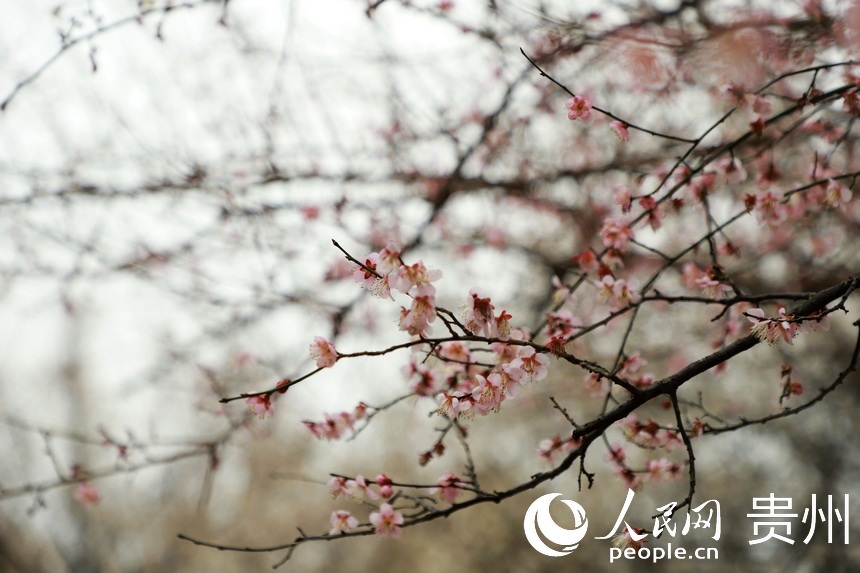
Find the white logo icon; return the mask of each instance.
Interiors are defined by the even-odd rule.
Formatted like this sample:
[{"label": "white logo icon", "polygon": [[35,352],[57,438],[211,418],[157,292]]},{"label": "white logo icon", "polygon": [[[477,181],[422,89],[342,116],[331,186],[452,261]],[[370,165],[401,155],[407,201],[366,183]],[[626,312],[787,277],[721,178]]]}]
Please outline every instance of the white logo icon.
[{"label": "white logo icon", "polygon": [[[560,500],[569,507],[573,514],[575,528],[570,530],[561,527],[555,523],[549,511],[549,507],[552,501],[562,494],[556,493],[551,493],[542,496],[534,501],[527,510],[524,521],[524,531],[527,539],[534,549],[547,556],[554,557],[565,556],[577,548],[578,544],[585,536],[587,530],[588,522],[584,508],[574,501],[564,499]],[[563,547],[562,551],[555,550],[546,545],[538,534],[538,529],[545,538],[553,543]]]}]

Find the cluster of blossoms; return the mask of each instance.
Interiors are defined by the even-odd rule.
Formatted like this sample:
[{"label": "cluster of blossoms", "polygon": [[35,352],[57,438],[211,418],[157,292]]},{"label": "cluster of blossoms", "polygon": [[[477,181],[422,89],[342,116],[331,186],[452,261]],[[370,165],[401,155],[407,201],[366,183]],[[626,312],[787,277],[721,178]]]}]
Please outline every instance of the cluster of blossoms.
[{"label": "cluster of blossoms", "polygon": [[247,398],[246,403],[250,411],[262,419],[272,415],[274,411],[273,400],[280,394],[285,394],[291,382],[289,379],[283,379],[276,384],[277,393],[265,393],[253,396]]},{"label": "cluster of blossoms", "polygon": [[[642,367],[648,363],[637,351],[624,359],[619,368],[618,375],[626,378],[635,387],[641,389],[647,388],[653,384],[655,380],[655,376],[650,373],[639,373]],[[600,381],[591,380],[590,384],[594,385]]]},{"label": "cluster of blossoms", "polygon": [[723,294],[732,291],[732,287],[719,281],[719,272],[710,265],[703,271],[694,263],[688,261],[683,268],[682,273],[682,277],[685,284],[688,288],[695,289],[701,289],[705,294],[718,300],[722,298]]},{"label": "cluster of blossoms", "polygon": [[[333,476],[328,480],[327,487],[330,494],[335,498],[344,495],[358,501],[366,499],[372,501],[377,501],[381,499],[389,499],[394,495],[393,484],[392,480],[384,474],[379,474],[372,483],[362,476],[358,474],[354,479],[349,479],[339,476]],[[378,492],[371,488],[372,484],[378,488]]]},{"label": "cluster of blossoms", "polygon": [[589,249],[571,257],[574,263],[583,272],[588,273],[600,270],[601,264],[596,254],[590,249]]},{"label": "cluster of blossoms", "polygon": [[431,488],[429,493],[434,494],[438,493],[443,500],[449,503],[454,503],[456,499],[462,491],[462,488],[468,486],[454,472],[446,471],[436,482],[438,487]]},{"label": "cluster of blossoms", "polygon": [[745,195],[744,201],[745,207],[756,215],[756,219],[759,225],[766,225],[772,227],[776,227],[786,220],[788,213],[786,205],[783,204],[783,198],[772,190],[767,190],[754,195],[750,194]]},{"label": "cluster of blossoms", "polygon": [[334,414],[324,414],[324,421],[318,422],[305,420],[303,423],[315,438],[319,439],[334,440],[341,438],[348,431],[354,434],[356,432],[355,423],[367,417],[367,406],[363,403],[359,403],[351,413],[345,411]]},{"label": "cluster of blossoms", "polygon": [[484,297],[477,288],[472,288],[466,302],[464,316],[465,326],[468,331],[475,335],[483,334],[489,337],[494,337],[504,340],[509,340],[511,333],[510,319],[513,317],[503,309],[496,317],[493,312],[495,308],[489,297]]},{"label": "cluster of blossoms", "polygon": [[812,207],[818,206],[829,207],[843,207],[852,199],[853,193],[851,189],[835,179],[828,179],[826,184],[815,186],[804,196]]},{"label": "cluster of blossoms", "polygon": [[547,322],[548,340],[547,345],[555,354],[561,354],[564,350],[565,345],[577,331],[581,329],[582,323],[580,319],[572,315],[571,311],[563,310],[559,312],[551,312],[546,315]]},{"label": "cluster of blossoms", "polygon": [[440,392],[437,397],[439,413],[453,419],[457,418],[460,414],[471,415],[476,412],[482,415],[498,410],[505,399],[515,397],[519,391],[519,386],[544,379],[548,372],[549,359],[546,355],[537,353],[532,347],[521,346],[513,354],[509,345],[499,344],[494,346],[499,356],[499,362],[491,373],[471,375],[456,383],[455,387],[447,391]]},{"label": "cluster of blossoms", "polygon": [[758,118],[764,118],[772,113],[773,105],[764,95],[749,92],[745,86],[738,84],[727,84],[721,88],[728,102],[745,112]]},{"label": "cluster of blossoms", "polygon": [[560,436],[554,436],[554,437],[543,440],[540,443],[537,450],[538,455],[551,465],[554,465],[559,457],[563,457],[577,448],[581,444],[581,440],[574,438],[563,438]]},{"label": "cluster of blossoms", "polygon": [[683,442],[677,430],[662,428],[653,420],[649,418],[645,423],[641,422],[635,414],[632,413],[619,422],[628,440],[633,443],[640,446],[651,449],[660,447],[669,450],[673,450],[683,445]]},{"label": "cluster of blossoms", "polygon": [[743,182],[748,178],[748,174],[742,162],[737,157],[726,157],[716,162],[714,166],[715,172],[720,175],[728,185],[736,185]]},{"label": "cluster of blossoms", "polygon": [[792,346],[794,337],[801,332],[801,327],[800,323],[794,321],[792,316],[787,315],[784,307],[780,307],[778,311],[779,315],[779,320],[767,319],[764,311],[759,308],[751,309],[745,312],[749,321],[753,323],[752,332],[759,340],[764,341],[773,346],[778,345],[782,340]]},{"label": "cluster of blossoms", "polygon": [[[348,496],[357,501],[365,501],[376,502],[382,500],[390,500],[394,495],[393,482],[387,475],[379,474],[372,483],[360,475],[352,479],[334,475],[328,480],[327,488],[334,498]],[[385,501],[378,509],[370,514],[369,519],[376,535],[395,538],[399,537],[404,520],[404,516]],[[438,478],[435,487],[429,489],[430,494],[437,494],[446,502],[453,503],[467,485],[453,472],[447,471]],[[331,513],[329,535],[341,535],[351,532],[359,526],[358,520],[347,510],[337,510]],[[378,492],[372,486],[378,487]]]},{"label": "cluster of blossoms", "polygon": [[[387,537],[398,538],[402,532],[400,527],[404,521],[402,513],[394,510],[390,504],[383,503],[378,510],[371,513],[369,517],[369,521],[374,528],[375,534],[382,537]],[[331,529],[328,531],[330,536],[342,535],[350,532],[359,526],[358,520],[352,516],[350,512],[345,510],[335,510],[330,517]]]},{"label": "cluster of blossoms", "polygon": [[622,253],[629,242],[634,237],[634,233],[625,220],[619,218],[609,217],[604,222],[600,232],[603,243],[605,247],[610,247]]},{"label": "cluster of blossoms", "polygon": [[[592,104],[586,97],[574,95],[566,101],[564,106],[569,120],[574,121],[579,119],[586,120],[591,117]],[[629,142],[629,126],[626,122],[619,120],[614,120],[610,122],[610,127],[615,135],[623,142]]]},{"label": "cluster of blossoms", "polygon": [[614,444],[604,458],[609,464],[612,473],[621,479],[627,488],[635,488],[642,484],[645,479],[656,481],[666,478],[679,478],[683,472],[682,466],[666,458],[652,459],[648,461],[644,470],[638,471],[631,469],[626,462],[626,453],[623,447]]},{"label": "cluster of blossoms", "polygon": [[636,278],[629,281],[622,279],[617,279],[610,275],[606,275],[601,279],[600,286],[600,297],[605,300],[610,307],[614,310],[620,309],[632,304],[636,304],[642,299],[636,290],[639,286]]},{"label": "cluster of blossoms", "polygon": [[653,230],[657,230],[662,224],[664,214],[661,205],[651,196],[640,197],[638,202],[640,206],[645,212],[647,221],[649,225]]},{"label": "cluster of blossoms", "polygon": [[441,271],[428,269],[420,260],[409,266],[401,261],[401,250],[397,245],[390,243],[378,253],[371,253],[365,259],[363,266],[353,272],[354,280],[373,292],[376,296],[392,298],[391,288],[412,297],[412,303],[409,309],[401,307],[400,329],[416,336],[423,336],[428,333],[431,322],[435,321],[436,313],[435,288],[432,283],[442,277]]}]

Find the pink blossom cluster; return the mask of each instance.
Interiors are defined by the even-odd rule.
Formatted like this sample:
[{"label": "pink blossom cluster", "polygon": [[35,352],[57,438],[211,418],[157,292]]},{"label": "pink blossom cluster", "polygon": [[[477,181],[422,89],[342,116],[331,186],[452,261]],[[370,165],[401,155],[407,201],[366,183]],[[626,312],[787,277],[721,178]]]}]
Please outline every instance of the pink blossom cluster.
[{"label": "pink blossom cluster", "polygon": [[747,209],[755,214],[758,224],[771,227],[775,227],[783,223],[786,219],[788,215],[788,211],[786,207],[782,202],[782,197],[772,190],[768,190],[755,195],[747,194],[743,200]]},{"label": "pink blossom cluster", "polygon": [[751,309],[745,312],[749,321],[753,323],[751,329],[753,334],[760,340],[764,341],[773,346],[777,345],[783,341],[790,345],[793,345],[793,340],[801,331],[801,325],[787,314],[784,307],[778,308],[779,319],[767,319],[764,310],[759,308]]},{"label": "pink blossom cluster", "polygon": [[302,422],[316,439],[334,440],[339,439],[348,431],[354,434],[356,432],[355,423],[367,417],[367,406],[363,403],[359,403],[352,412],[343,411],[336,414],[324,414],[324,420],[320,422],[306,420]]},{"label": "pink blossom cluster", "polygon": [[662,208],[652,196],[645,196],[640,198],[638,202],[645,212],[647,222],[652,229],[657,230],[662,224],[664,216]]},{"label": "pink blossom cluster", "polygon": [[649,418],[645,423],[641,422],[635,414],[631,413],[625,418],[619,422],[628,440],[640,446],[648,448],[663,448],[671,451],[684,444],[677,430],[666,428],[662,428],[653,420]]},{"label": "pink blossom cluster", "polygon": [[742,162],[737,157],[726,157],[716,162],[714,166],[715,172],[722,176],[728,185],[737,185],[747,180],[748,174]]},{"label": "pink blossom cluster", "polygon": [[555,464],[559,457],[564,456],[576,449],[580,445],[581,440],[573,438],[563,438],[560,436],[554,436],[554,437],[543,440],[540,443],[537,450],[538,455],[545,460],[551,465]]},{"label": "pink blossom cluster", "polygon": [[291,382],[291,379],[283,379],[276,384],[276,392],[269,392],[251,396],[245,400],[249,410],[260,418],[261,420],[269,416],[273,415],[274,411],[273,401],[280,394],[285,394]]},{"label": "pink blossom cluster", "polygon": [[510,320],[512,316],[503,309],[498,316],[494,315],[495,306],[491,302],[490,297],[484,297],[478,288],[472,288],[466,300],[464,319],[466,329],[473,334],[483,334],[489,337],[494,337],[504,340],[510,339],[511,329]]},{"label": "pink blossom cluster", "polygon": [[610,275],[606,275],[601,279],[600,286],[600,296],[613,310],[617,310],[633,304],[637,304],[642,299],[636,290],[638,287],[638,282],[635,278],[628,281],[621,279],[617,279]]},{"label": "pink blossom cluster", "polygon": [[612,473],[621,479],[626,487],[635,488],[642,484],[644,480],[659,481],[666,478],[676,479],[682,475],[683,469],[681,465],[666,458],[651,459],[647,462],[644,470],[637,471],[630,468],[626,461],[626,453],[623,447],[618,445],[613,445],[605,457]]},{"label": "pink blossom cluster", "polygon": [[763,120],[772,113],[773,108],[772,104],[765,95],[753,93],[749,92],[745,86],[738,84],[727,84],[722,89],[728,102],[746,113],[756,116],[757,119]]},{"label": "pink blossom cluster", "polygon": [[[377,502],[381,500],[389,500],[394,497],[393,482],[386,474],[379,474],[372,483],[360,474],[351,479],[341,476],[331,476],[326,487],[333,497],[348,496],[358,502]],[[383,503],[368,517],[376,535],[395,538],[399,537],[404,520],[403,514],[395,509],[388,503]],[[430,494],[437,494],[447,503],[454,503],[467,485],[456,473],[447,470],[437,479],[435,487],[429,489]],[[345,510],[335,510],[330,517],[331,528],[328,535],[341,535],[354,530],[359,526],[358,520]]]},{"label": "pink blossom cluster", "polygon": [[799,212],[796,214],[789,212],[789,216],[803,217],[806,211],[814,211],[833,207],[843,208],[849,203],[853,196],[853,191],[839,180],[833,178],[836,174],[832,168],[814,165],[815,172],[811,174],[811,178],[820,179],[827,178],[825,183],[813,186],[798,198],[798,204]]},{"label": "pink blossom cluster", "polygon": [[717,272],[712,266],[708,266],[705,270],[701,270],[695,263],[689,262],[684,265],[682,272],[682,277],[685,284],[688,288],[695,289],[701,289],[705,294],[718,300],[721,299],[724,293],[729,293],[733,290],[729,285],[722,283],[717,277]]},{"label": "pink blossom cluster", "polygon": [[[440,389],[440,381],[436,371],[422,362],[417,362],[413,357],[408,364],[403,367],[402,371],[405,377],[409,381],[411,391],[418,395],[429,396],[435,395]],[[466,362],[469,362],[467,357]]]},{"label": "pink blossom cluster", "polygon": [[623,253],[628,243],[634,237],[634,233],[625,220],[619,218],[610,217],[605,219],[601,231],[601,236],[604,246],[612,248]]},{"label": "pink blossom cluster", "polygon": [[547,326],[548,345],[554,353],[559,354],[563,353],[565,345],[578,330],[582,328],[582,323],[580,319],[572,315],[571,311],[563,310],[558,312],[551,312],[546,314]]},{"label": "pink blossom cluster", "polygon": [[410,308],[401,307],[400,329],[414,336],[424,336],[429,332],[430,324],[436,317],[436,290],[432,283],[442,277],[441,271],[428,269],[420,259],[410,266],[401,261],[401,248],[394,243],[390,243],[378,253],[371,253],[365,257],[364,266],[354,270],[354,280],[378,296],[392,298],[391,289],[397,290],[411,297],[412,301]]},{"label": "pink blossom cluster", "polygon": [[459,477],[456,473],[447,470],[436,482],[438,487],[432,488],[428,492],[434,495],[438,493],[443,500],[449,503],[454,503],[456,499],[462,492],[462,488],[468,486]]},{"label": "pink blossom cluster", "polygon": [[571,257],[574,263],[580,270],[586,273],[597,271],[601,265],[595,253],[590,249],[589,249]]},{"label": "pink blossom cluster", "polygon": [[[386,474],[379,474],[372,482],[368,481],[364,476],[358,475],[351,479],[340,476],[332,476],[327,483],[327,488],[330,494],[335,498],[344,495],[358,501],[364,500],[375,501],[382,499],[389,499],[394,495],[393,482]],[[375,486],[378,490],[378,492],[371,486]]]},{"label": "pink blossom cluster", "polygon": [[505,399],[514,397],[518,394],[520,386],[546,378],[548,371],[549,359],[546,355],[538,353],[531,346],[521,346],[512,354],[510,345],[500,344],[495,346],[500,361],[491,371],[467,376],[458,382],[454,388],[440,392],[437,396],[439,414],[455,419],[462,414],[470,416],[475,413],[486,415],[491,412],[497,412]]},{"label": "pink blossom cluster", "polygon": [[640,353],[636,351],[622,361],[619,368],[618,375],[627,378],[630,383],[635,387],[640,389],[644,389],[652,385],[655,380],[655,376],[650,373],[639,373],[641,367],[647,364],[647,361],[641,357]]},{"label": "pink blossom cluster", "polygon": [[[387,503],[383,503],[378,510],[370,513],[369,520],[374,529],[375,534],[382,537],[387,537],[398,538],[402,532],[400,526],[404,523],[404,518],[401,512],[394,510],[392,506]],[[328,531],[330,536],[342,535],[350,532],[359,526],[358,520],[352,516],[350,512],[345,510],[335,510],[330,517],[331,529]]]}]

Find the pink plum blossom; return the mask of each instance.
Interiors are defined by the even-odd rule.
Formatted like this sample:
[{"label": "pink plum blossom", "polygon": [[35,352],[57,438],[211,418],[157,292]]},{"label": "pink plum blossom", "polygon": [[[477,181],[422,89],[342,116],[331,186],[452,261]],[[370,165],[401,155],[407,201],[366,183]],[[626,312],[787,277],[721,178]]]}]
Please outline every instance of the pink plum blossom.
[{"label": "pink plum blossom", "polygon": [[391,274],[390,283],[392,287],[404,293],[413,294],[419,292],[424,295],[431,294],[435,294],[435,289],[431,283],[441,278],[442,274],[440,270],[428,270],[421,260],[411,265],[400,265],[397,270]]},{"label": "pink plum blossom", "polygon": [[723,175],[729,185],[736,185],[746,180],[748,176],[747,172],[742,163],[738,158],[732,157],[728,157],[716,162],[716,170]]},{"label": "pink plum blossom", "polygon": [[773,191],[769,190],[755,195],[755,207],[753,210],[756,215],[756,219],[759,225],[764,225],[775,226],[781,224],[786,218],[786,211],[785,207],[781,202],[782,198]]},{"label": "pink plum blossom", "polygon": [[511,335],[511,329],[510,320],[513,316],[503,309],[495,319],[495,328],[496,336],[501,340],[509,340]]},{"label": "pink plum blossom", "polygon": [[249,410],[259,417],[261,420],[273,414],[274,410],[271,400],[271,395],[267,394],[255,396],[250,397],[246,400]]},{"label": "pink plum blossom", "polygon": [[619,139],[624,142],[629,142],[629,137],[628,124],[621,121],[615,120],[610,123],[610,126]]},{"label": "pink plum blossom", "polygon": [[483,332],[488,336],[492,335],[495,319],[493,312],[495,308],[491,303],[489,297],[482,297],[480,291],[476,288],[472,288],[467,299],[465,318],[465,327],[473,334],[479,334]]},{"label": "pink plum blossom", "polygon": [[574,96],[566,101],[565,106],[567,113],[568,119],[573,120],[582,119],[584,120],[589,118],[592,106],[589,100],[581,96]]},{"label": "pink plum blossom", "polygon": [[635,304],[640,301],[640,297],[636,290],[638,286],[636,279],[632,279],[628,282],[623,279],[616,279],[610,275],[606,275],[601,280],[601,287],[600,296],[607,301],[610,306],[615,309],[624,307],[630,304]]},{"label": "pink plum blossom", "polygon": [[437,398],[439,405],[438,412],[450,418],[455,419],[462,413],[470,410],[472,406],[471,398],[461,394],[454,395],[443,392]]},{"label": "pink plum blossom", "polygon": [[471,354],[469,348],[464,343],[457,341],[449,341],[441,344],[438,348],[439,355],[447,359],[464,364],[471,362]]},{"label": "pink plum blossom", "polygon": [[337,498],[342,495],[349,495],[350,491],[347,486],[346,479],[338,476],[332,476],[327,483],[327,489],[332,496],[332,497]]},{"label": "pink plum blossom", "polygon": [[676,463],[664,458],[659,459],[653,459],[648,461],[647,468],[648,477],[653,480],[658,480],[664,477],[676,478],[681,475],[682,468]]},{"label": "pink plum blossom", "polygon": [[772,346],[779,344],[782,340],[792,346],[792,340],[801,330],[799,323],[791,322],[791,317],[786,314],[784,307],[780,307],[778,311],[780,319],[776,320],[767,319],[763,310],[759,308],[749,310],[745,312],[749,321],[753,323],[752,332],[759,340],[765,341]]},{"label": "pink plum blossom", "polygon": [[522,375],[518,381],[522,384],[533,381],[539,381],[546,377],[548,372],[549,359],[546,355],[536,353],[535,349],[531,347],[522,347],[518,352],[518,357],[511,362],[511,366],[522,371]]},{"label": "pink plum blossom", "polygon": [[349,511],[341,510],[337,510],[332,513],[330,518],[331,528],[328,535],[337,535],[345,533],[353,529],[358,526],[358,520],[351,515]]},{"label": "pink plum blossom", "polygon": [[378,511],[371,513],[370,518],[370,523],[374,526],[376,535],[386,537],[398,538],[402,532],[400,527],[404,521],[403,515],[399,512],[395,511],[389,504],[386,503],[381,505]]},{"label": "pink plum blossom", "polygon": [[581,440],[570,438],[565,439],[559,436],[554,437],[542,440],[537,450],[538,455],[549,463],[554,464],[559,456],[566,455],[580,445]]},{"label": "pink plum blossom", "polygon": [[365,259],[364,264],[365,268],[360,267],[353,272],[353,279],[365,288],[369,290],[373,288],[379,277],[371,271],[376,271],[379,257],[378,253],[370,253]]},{"label": "pink plum blossom", "polygon": [[347,412],[342,412],[335,414],[325,414],[323,422],[303,421],[303,423],[316,439],[335,440],[341,438],[347,429],[355,434],[355,429],[354,425],[355,421],[364,417],[366,412],[366,407],[363,403],[358,405],[353,413]]},{"label": "pink plum blossom", "polygon": [[622,213],[627,213],[630,211],[632,204],[632,197],[631,190],[625,185],[619,185],[613,193],[613,202],[617,205],[621,207]]},{"label": "pink plum blossom", "polygon": [[601,236],[604,246],[613,248],[619,251],[623,251],[629,241],[633,238],[634,234],[632,230],[622,219],[616,218],[607,218],[601,230]]},{"label": "pink plum blossom", "polygon": [[412,304],[409,310],[402,308],[399,328],[414,336],[423,336],[427,334],[430,327],[430,323],[435,321],[436,315],[435,297],[432,293],[428,292],[433,286],[428,285],[413,296]]},{"label": "pink plum blossom", "polygon": [[648,223],[651,228],[655,230],[661,226],[663,217],[662,210],[660,206],[652,196],[647,196],[639,199],[639,205],[645,210]]},{"label": "pink plum blossom", "polygon": [[584,272],[591,272],[597,270],[599,266],[599,262],[595,253],[589,249],[572,257],[574,263]]},{"label": "pink plum blossom", "polygon": [[479,375],[475,376],[476,385],[471,393],[473,401],[473,408],[482,415],[486,415],[489,411],[497,411],[505,397],[502,380],[498,373],[493,373],[486,377]]},{"label": "pink plum blossom", "polygon": [[389,242],[387,246],[379,252],[377,259],[377,272],[382,275],[387,275],[397,270],[401,265],[401,248],[392,242]]},{"label": "pink plum blossom", "polygon": [[639,351],[636,351],[625,358],[622,363],[618,373],[622,376],[629,374],[638,372],[640,368],[648,363],[641,355]]},{"label": "pink plum blossom", "polygon": [[314,341],[310,344],[309,349],[311,357],[315,359],[317,367],[322,368],[330,367],[334,365],[338,358],[337,352],[331,342],[320,336],[315,336]]},{"label": "pink plum blossom", "polygon": [[461,488],[466,486],[454,472],[446,471],[436,482],[439,487],[429,489],[431,494],[439,493],[442,499],[449,503],[454,503],[456,499],[462,491]]},{"label": "pink plum blossom", "polygon": [[823,201],[826,206],[840,206],[846,204],[851,200],[852,194],[851,190],[834,179],[830,179],[827,184]]},{"label": "pink plum blossom", "polygon": [[364,477],[358,474],[354,479],[348,480],[347,479],[346,486],[349,492],[350,496],[357,500],[360,500],[364,498],[374,501],[379,500],[380,496],[374,491],[370,489],[370,485]]}]

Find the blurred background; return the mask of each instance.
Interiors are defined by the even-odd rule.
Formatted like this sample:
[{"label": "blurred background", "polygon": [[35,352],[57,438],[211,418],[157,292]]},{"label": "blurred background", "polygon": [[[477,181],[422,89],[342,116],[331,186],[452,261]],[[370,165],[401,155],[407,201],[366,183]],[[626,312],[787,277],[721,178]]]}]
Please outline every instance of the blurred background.
[{"label": "blurred background", "polygon": [[[446,470],[462,473],[467,453],[451,436],[445,454],[420,466],[419,455],[434,447],[440,425],[433,400],[412,396],[381,412],[352,440],[318,441],[301,422],[366,404],[379,407],[411,392],[402,370],[410,351],[342,361],[278,397],[273,416],[261,420],[240,401],[221,405],[220,398],[264,390],[314,369],[307,347],[316,335],[328,337],[343,352],[382,349],[409,339],[397,326],[402,300],[384,301],[361,289],[333,239],[357,259],[394,241],[409,248],[403,257],[443,271],[437,302],[456,313],[477,286],[520,327],[535,328],[561,299],[552,278],[571,285],[581,274],[572,256],[601,246],[600,231],[618,185],[650,190],[690,145],[630,130],[630,142],[621,141],[605,118],[571,122],[564,115],[565,93],[531,66],[520,48],[566,86],[628,121],[683,138],[697,138],[736,105],[727,86],[752,90],[791,70],[849,59],[855,51],[860,10],[855,2],[677,1],[579,3],[531,0],[377,1],[348,0],[214,1],[37,0],[4,3],[0,20],[0,406],[0,572],[267,571],[284,553],[229,552],[199,547],[177,538],[180,533],[224,545],[262,547],[329,530],[330,511],[347,508],[364,522],[369,509],[354,501],[331,498],[325,486],[329,474],[374,476],[383,472],[400,482],[431,484]],[[828,543],[822,529],[805,545],[806,525],[794,519],[794,543],[753,544],[752,497],[791,497],[800,515],[816,496],[858,496],[857,375],[851,373],[835,393],[797,416],[695,439],[697,500],[721,501],[722,539],[696,532],[678,544],[719,547],[719,561],[695,563],[701,571],[857,571],[856,544]],[[540,556],[526,542],[521,525],[527,506],[542,493],[559,492],[585,506],[594,536],[610,531],[628,491],[603,458],[610,444],[626,444],[622,428],[613,428],[585,459],[596,480],[590,490],[577,469],[499,505],[489,504],[405,530],[400,540],[363,537],[299,546],[284,571],[541,571],[584,567],[591,571],[690,570],[686,563],[622,561],[609,565],[609,543],[591,540],[562,560]],[[709,221],[689,207],[659,229],[637,229],[638,248],[623,260],[624,275],[650,274],[663,262],[653,248],[675,253],[736,213],[744,195],[763,189],[762,172],[787,190],[822,172],[832,177],[856,170],[852,112],[838,101],[813,107],[801,121],[733,153],[750,174],[734,180],[716,172]],[[849,299],[828,328],[778,348],[762,345],[683,387],[686,422],[703,419],[715,429],[806,403],[850,364],[855,345],[856,302]],[[744,293],[813,292],[838,283],[857,271],[858,210],[854,203],[769,228],[747,215],[718,237],[728,276]],[[484,490],[505,490],[552,466],[536,452],[543,439],[569,435],[570,425],[548,399],[554,396],[578,423],[598,415],[607,402],[586,383],[584,372],[554,359],[550,374],[492,415],[468,422],[470,451]],[[659,379],[749,330],[745,316],[714,305],[643,305],[634,327],[616,320],[572,345],[577,354],[611,367],[622,341],[648,361],[645,370]],[[627,521],[650,529],[657,506],[686,498],[689,479],[681,477],[639,486]],[[745,108],[711,131],[689,162],[746,132],[755,115]],[[708,248],[687,251],[655,284],[662,293],[689,293],[682,265],[708,266]],[[809,74],[785,80],[764,93],[777,112],[810,86]],[[599,293],[586,285],[566,307],[587,322],[597,320]],[[822,91],[853,81],[841,67],[815,76]],[[654,402],[636,414],[672,425],[672,410]],[[657,452],[627,444],[629,464],[641,469]],[[805,393],[782,402],[786,363]],[[688,203],[698,196],[693,183],[682,190]],[[684,448],[665,455],[683,466]]]}]

